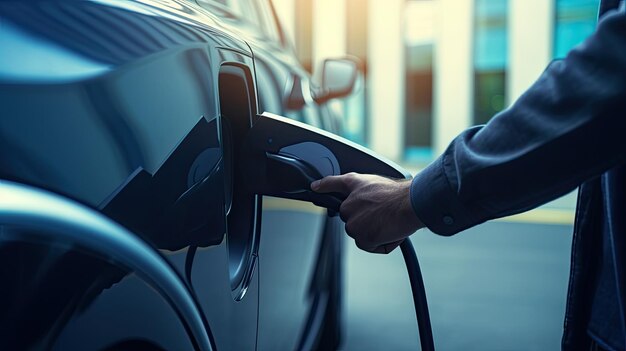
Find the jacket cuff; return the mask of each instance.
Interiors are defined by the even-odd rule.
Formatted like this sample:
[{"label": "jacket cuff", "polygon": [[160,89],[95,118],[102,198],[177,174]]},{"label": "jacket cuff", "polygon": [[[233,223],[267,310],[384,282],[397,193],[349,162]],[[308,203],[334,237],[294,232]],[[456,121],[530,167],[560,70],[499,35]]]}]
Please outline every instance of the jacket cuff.
[{"label": "jacket cuff", "polygon": [[474,220],[467,209],[460,200],[456,192],[450,185],[444,169],[444,155],[429,165],[429,166],[414,177],[410,189],[410,197],[412,206],[417,216],[429,230],[437,234],[447,236],[453,235],[478,223],[479,221]]}]

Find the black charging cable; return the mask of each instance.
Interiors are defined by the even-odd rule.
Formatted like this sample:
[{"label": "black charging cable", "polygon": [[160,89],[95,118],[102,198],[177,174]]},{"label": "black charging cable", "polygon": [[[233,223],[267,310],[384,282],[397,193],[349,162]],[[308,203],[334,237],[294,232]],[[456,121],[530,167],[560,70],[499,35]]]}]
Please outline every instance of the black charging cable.
[{"label": "black charging cable", "polygon": [[419,332],[420,345],[422,351],[435,351],[432,330],[424,284],[417,256],[414,248],[409,238],[406,238],[400,246],[402,252],[409,277]]},{"label": "black charging cable", "polygon": [[[400,246],[407,270],[410,282],[416,317],[418,326],[420,345],[422,351],[435,351],[430,317],[424,283],[418,259],[414,247],[409,238],[406,238]],[[338,216],[340,200],[336,198],[330,197],[329,202],[335,201],[335,205],[328,209],[328,216],[333,217]]]}]

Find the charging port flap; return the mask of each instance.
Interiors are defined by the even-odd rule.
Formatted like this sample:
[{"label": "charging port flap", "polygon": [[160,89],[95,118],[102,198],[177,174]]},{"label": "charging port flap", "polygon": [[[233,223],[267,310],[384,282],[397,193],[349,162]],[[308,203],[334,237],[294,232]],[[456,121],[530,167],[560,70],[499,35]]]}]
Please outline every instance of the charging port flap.
[{"label": "charging port flap", "polygon": [[338,175],[352,172],[374,174],[395,178],[411,178],[410,174],[394,163],[357,144],[325,131],[290,119],[265,112],[257,117],[247,136],[242,149],[240,172],[244,176],[247,189],[252,193],[311,202],[319,206],[337,210],[343,199],[341,194],[318,194],[310,190],[310,182],[331,175]]}]

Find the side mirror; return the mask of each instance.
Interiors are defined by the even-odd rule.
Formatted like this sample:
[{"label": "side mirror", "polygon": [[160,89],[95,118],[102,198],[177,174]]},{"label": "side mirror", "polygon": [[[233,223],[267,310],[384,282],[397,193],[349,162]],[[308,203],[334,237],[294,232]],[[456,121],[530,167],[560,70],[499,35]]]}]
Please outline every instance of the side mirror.
[{"label": "side mirror", "polygon": [[315,101],[319,103],[324,103],[331,99],[343,97],[347,96],[352,93],[358,76],[358,67],[356,59],[345,57],[347,58],[334,58],[324,60],[322,71],[321,91],[314,97]]},{"label": "side mirror", "polygon": [[310,190],[310,182],[329,175],[338,175],[352,172],[374,174],[395,178],[411,178],[410,174],[394,163],[357,144],[325,131],[290,119],[265,112],[258,116],[245,141],[241,153],[240,171],[243,175],[246,188],[251,193],[311,202],[337,212],[343,199],[340,194],[319,194]]}]

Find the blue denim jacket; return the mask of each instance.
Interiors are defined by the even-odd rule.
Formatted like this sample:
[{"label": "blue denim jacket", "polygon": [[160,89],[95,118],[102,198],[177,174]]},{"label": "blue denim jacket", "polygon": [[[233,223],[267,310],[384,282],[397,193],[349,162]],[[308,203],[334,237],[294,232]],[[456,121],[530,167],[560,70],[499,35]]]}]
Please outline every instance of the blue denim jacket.
[{"label": "blue denim jacket", "polygon": [[601,19],[595,33],[582,44],[571,51],[565,59],[553,62],[535,83],[508,109],[495,116],[487,125],[471,128],[460,134],[440,157],[414,178],[411,188],[411,200],[416,213],[429,229],[440,235],[452,235],[484,221],[525,211],[556,198],[580,186],[572,256],[571,271],[563,340],[563,350],[589,350],[590,334],[604,347],[619,349],[625,346],[626,258],[626,13],[614,10],[620,1],[602,1],[600,8]]}]

